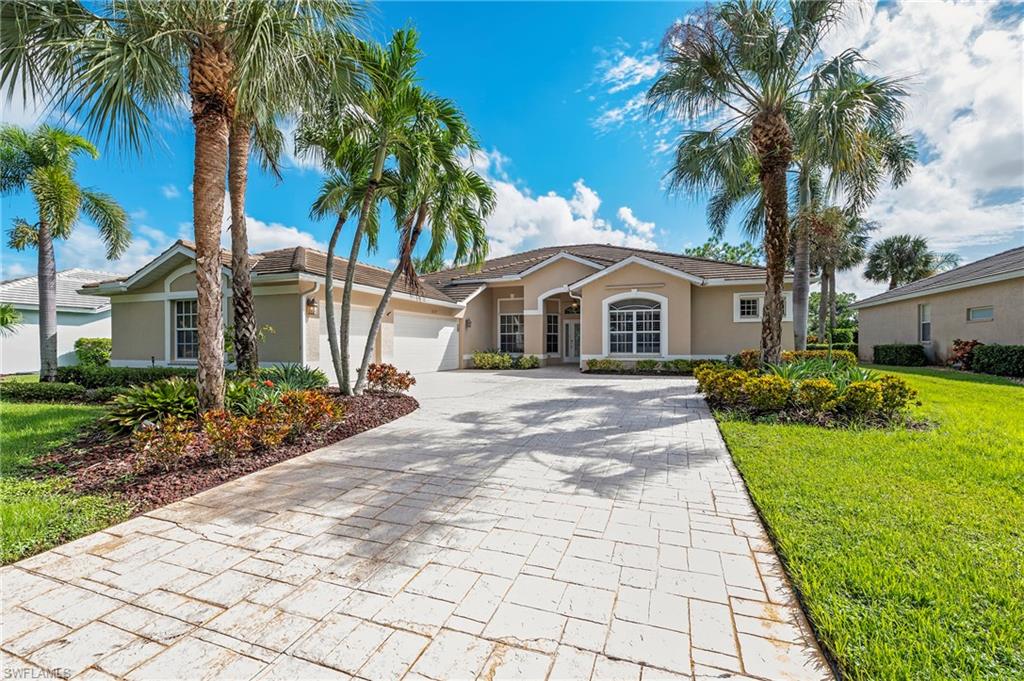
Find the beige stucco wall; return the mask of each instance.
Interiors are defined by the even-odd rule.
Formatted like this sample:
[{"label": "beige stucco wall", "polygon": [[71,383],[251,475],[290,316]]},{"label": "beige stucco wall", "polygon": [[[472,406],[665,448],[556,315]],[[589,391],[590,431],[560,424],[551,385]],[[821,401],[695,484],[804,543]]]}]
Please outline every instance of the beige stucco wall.
[{"label": "beige stucco wall", "polygon": [[537,300],[539,296],[553,289],[562,287],[580,280],[597,272],[595,268],[567,259],[562,259],[524,277],[522,283],[524,301],[526,310],[537,310]]},{"label": "beige stucco wall", "polygon": [[463,366],[467,366],[465,357],[475,352],[494,348],[496,343],[494,332],[496,324],[494,291],[490,289],[485,289],[469,302],[466,307],[462,326],[461,345],[460,353],[463,358]]},{"label": "beige stucco wall", "polygon": [[[722,355],[733,354],[746,349],[759,348],[762,325],[760,321],[746,322],[735,322],[733,317],[734,297],[737,293],[760,294],[764,292],[764,286],[722,286],[694,287],[692,302],[692,354],[697,355]],[[783,321],[782,326],[782,344],[784,350],[793,350],[794,344],[792,321]],[[791,291],[791,285],[785,284],[784,291]]]},{"label": "beige stucco wall", "polygon": [[112,342],[111,360],[148,361],[154,358],[156,362],[163,362],[165,351],[165,301],[119,302],[115,295],[111,298]]},{"label": "beige stucco wall", "polygon": [[691,311],[691,286],[690,282],[675,276],[657,271],[639,264],[630,264],[582,287],[581,292],[582,354],[586,356],[602,356],[604,340],[603,302],[606,298],[635,290],[667,297],[667,324],[663,323],[668,335],[667,354],[672,355],[691,355],[690,321]]},{"label": "beige stucco wall", "polygon": [[297,293],[260,295],[254,297],[254,307],[258,327],[268,325],[273,328],[273,333],[267,333],[259,348],[259,357],[261,362],[300,362],[301,345],[298,329],[298,320],[300,312],[300,303]]},{"label": "beige stucco wall", "polygon": [[[872,359],[874,345],[894,343],[918,344],[918,309],[921,304],[931,304],[932,342],[928,350],[933,360],[941,362],[948,358],[954,339],[975,339],[985,343],[1024,344],[1024,277],[1010,280],[893,302],[858,310],[859,324],[859,351],[861,359],[867,361]],[[967,308],[993,306],[994,318],[990,321],[967,322]]]}]

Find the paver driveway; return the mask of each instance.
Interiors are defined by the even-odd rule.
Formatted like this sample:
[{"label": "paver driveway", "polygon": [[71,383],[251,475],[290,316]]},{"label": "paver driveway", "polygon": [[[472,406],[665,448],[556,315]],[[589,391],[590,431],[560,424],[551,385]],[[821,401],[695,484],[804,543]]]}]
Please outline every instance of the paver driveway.
[{"label": "paver driveway", "polygon": [[233,482],[3,569],[5,665],[36,667],[82,678],[285,678],[447,679],[468,678],[651,679],[735,675],[769,679],[830,677],[707,409],[690,379],[586,377],[564,368],[511,373],[459,372],[422,376],[416,390],[423,408],[397,422]]}]

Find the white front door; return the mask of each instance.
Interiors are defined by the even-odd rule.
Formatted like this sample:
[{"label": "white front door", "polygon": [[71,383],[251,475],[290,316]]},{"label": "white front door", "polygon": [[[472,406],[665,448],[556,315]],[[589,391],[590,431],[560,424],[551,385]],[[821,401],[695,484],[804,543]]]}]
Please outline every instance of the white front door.
[{"label": "white front door", "polygon": [[576,320],[565,321],[564,330],[564,360],[578,360],[580,352],[580,322]]}]

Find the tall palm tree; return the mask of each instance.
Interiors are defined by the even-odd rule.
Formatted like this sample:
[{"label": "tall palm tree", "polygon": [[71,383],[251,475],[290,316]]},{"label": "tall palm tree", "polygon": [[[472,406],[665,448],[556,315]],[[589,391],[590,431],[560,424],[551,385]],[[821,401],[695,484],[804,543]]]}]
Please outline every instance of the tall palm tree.
[{"label": "tall palm tree", "polygon": [[955,253],[938,253],[930,250],[927,239],[904,234],[888,237],[873,244],[868,253],[868,259],[864,275],[868,280],[876,282],[888,282],[889,290],[958,266],[960,259]]},{"label": "tall palm tree", "polygon": [[369,221],[375,213],[375,204],[385,171],[385,163],[402,143],[423,102],[423,92],[416,84],[415,70],[421,56],[417,46],[418,34],[412,29],[396,31],[386,47],[366,42],[359,43],[354,50],[357,62],[365,76],[366,86],[353,105],[343,112],[353,133],[372,149],[372,164],[359,209],[359,216],[352,242],[344,281],[339,329],[339,347],[341,370],[339,385],[344,394],[352,394],[352,387],[348,353],[352,290],[358,259]]},{"label": "tall palm tree", "polygon": [[372,320],[354,390],[358,395],[363,389],[376,338],[382,319],[399,279],[404,276],[414,289],[419,286],[414,253],[424,229],[429,228],[431,235],[430,247],[424,259],[429,262],[440,261],[451,240],[455,246],[454,262],[478,265],[485,260],[488,246],[484,219],[495,209],[495,193],[485,179],[473,170],[464,167],[461,158],[479,148],[462,114],[450,101],[434,97],[425,97],[413,130],[405,135],[405,142],[397,153],[399,186],[392,201],[400,238],[398,258]]},{"label": "tall palm tree", "polygon": [[[357,89],[357,75],[351,58],[352,42],[348,24],[342,21],[347,11],[350,22],[359,16],[355,5],[342,3],[334,16],[335,24],[331,31],[324,30],[315,14],[298,14],[298,20],[282,22],[278,14],[279,4],[253,3],[245,9],[278,26],[273,37],[257,54],[264,62],[261,70],[265,78],[278,80],[272,87],[261,88],[273,96],[256,101],[246,100],[249,110],[244,110],[237,103],[230,115],[228,185],[231,215],[232,285],[233,327],[236,367],[240,372],[253,373],[258,369],[258,331],[253,299],[245,210],[245,202],[250,154],[255,156],[262,168],[280,179],[279,159],[284,147],[284,138],[277,124],[277,117],[321,104],[324,91],[335,93],[328,101],[348,101]],[[281,64],[296,62],[317,65],[333,63],[337,71],[311,68],[303,80],[292,79],[293,69],[281,68]],[[328,52],[333,55],[330,59],[323,55]]]},{"label": "tall palm tree", "polygon": [[310,24],[343,33],[351,14],[348,3],[329,0],[284,3],[273,0],[182,2],[149,2],[145,0],[106,0],[96,4],[70,0],[60,3],[32,2],[3,3],[0,12],[4,48],[0,54],[0,76],[10,95],[20,81],[28,90],[49,95],[51,107],[65,110],[96,132],[105,132],[107,141],[138,151],[149,138],[152,113],[162,114],[174,111],[183,94],[189,98],[194,135],[193,220],[195,233],[199,344],[197,380],[201,410],[215,409],[223,406],[224,368],[220,249],[232,111],[258,111],[260,102],[273,100],[282,82],[318,82],[319,72],[336,73],[336,60],[347,56],[326,50],[309,59],[280,59],[268,70],[267,51],[291,32],[304,30]]},{"label": "tall palm tree", "polygon": [[31,133],[14,126],[0,126],[0,193],[6,195],[28,189],[36,202],[37,218],[33,224],[20,217],[13,219],[13,228],[9,234],[9,247],[18,250],[35,247],[38,254],[38,297],[39,301],[40,381],[55,381],[58,363],[57,354],[55,239],[68,239],[82,214],[94,222],[105,245],[108,259],[118,259],[131,242],[127,213],[108,195],[80,186],[75,178],[77,154],[85,154],[94,159],[100,157],[97,148],[85,138],[45,124]]},{"label": "tall palm tree", "polygon": [[835,328],[836,290],[836,273],[852,268],[863,261],[870,232],[876,230],[878,225],[849,210],[834,206],[820,208],[816,203],[801,210],[798,217],[809,237],[809,258],[821,271],[821,294],[819,298],[818,321],[818,335],[822,338]]},{"label": "tall palm tree", "polygon": [[[897,124],[900,110],[880,102],[898,100],[902,92],[896,83],[880,78],[870,82],[879,93],[872,98],[852,86],[852,80],[837,76],[860,61],[855,52],[848,51],[811,68],[823,37],[841,18],[841,0],[788,3],[785,13],[772,0],[731,0],[691,16],[670,28],[663,45],[665,68],[647,94],[653,111],[669,112],[700,125],[717,122],[712,128],[685,133],[679,142],[671,187],[710,193],[709,216],[727,218],[732,206],[747,202],[749,210],[744,225],[749,234],[763,231],[767,270],[761,346],[764,361],[777,361],[781,350],[782,288],[789,240],[787,175],[801,136],[796,119],[809,110],[818,90],[830,92],[836,110],[873,110],[867,105],[875,99],[874,116],[887,124]],[[863,120],[863,116],[848,115],[849,120]]]}]

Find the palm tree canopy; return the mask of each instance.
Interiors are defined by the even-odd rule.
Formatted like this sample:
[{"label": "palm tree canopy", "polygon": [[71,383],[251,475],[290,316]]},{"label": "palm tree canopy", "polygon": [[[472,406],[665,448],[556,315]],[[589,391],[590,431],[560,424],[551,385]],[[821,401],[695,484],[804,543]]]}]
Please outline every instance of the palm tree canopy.
[{"label": "palm tree canopy", "polygon": [[8,242],[10,247],[19,250],[37,246],[39,223],[45,223],[54,238],[68,239],[82,212],[92,220],[106,246],[108,259],[116,259],[126,250],[131,240],[128,217],[123,208],[110,196],[90,189],[80,187],[75,179],[76,156],[83,153],[98,159],[98,151],[87,139],[55,127],[44,125],[31,132],[12,126],[0,126],[0,193],[7,195],[28,189],[36,200],[39,222],[31,223],[21,218],[15,218]]},{"label": "palm tree canopy", "polygon": [[888,282],[891,289],[957,266],[960,259],[958,255],[951,253],[940,253],[931,251],[925,237],[902,234],[885,238],[872,245],[868,255],[868,260],[864,275],[867,279],[877,282]]},{"label": "palm tree canopy", "polygon": [[[357,5],[346,0],[259,1],[207,0],[203,2],[150,2],[146,0],[110,0],[97,4],[68,0],[57,3],[44,0],[4,3],[0,12],[0,35],[4,45],[0,58],[0,78],[12,97],[19,81],[23,90],[46,94],[50,104],[83,121],[89,130],[119,144],[137,150],[149,139],[152,115],[167,115],[177,110],[188,84],[190,59],[196,51],[212,47],[227,53],[229,62],[219,65],[229,78],[233,109],[251,120],[267,122],[284,106],[299,106],[315,97],[347,95],[356,76],[351,60],[351,27],[358,15]],[[326,73],[334,74],[329,82],[321,76]],[[349,73],[348,83],[337,75]]]}]

